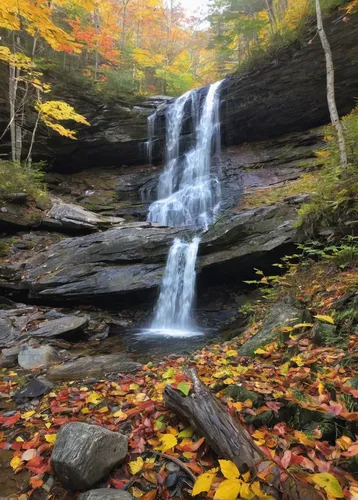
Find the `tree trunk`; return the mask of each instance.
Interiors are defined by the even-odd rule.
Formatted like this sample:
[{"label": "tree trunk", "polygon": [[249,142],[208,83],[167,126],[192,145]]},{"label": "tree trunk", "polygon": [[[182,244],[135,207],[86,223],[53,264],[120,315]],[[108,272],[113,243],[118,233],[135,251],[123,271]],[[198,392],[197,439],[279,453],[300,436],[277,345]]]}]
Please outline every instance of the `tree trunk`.
[{"label": "tree trunk", "polygon": [[336,130],[337,134],[342,168],[346,168],[348,163],[347,158],[346,148],[342,124],[340,120],[336,104],[335,95],[335,78],[332,53],[330,45],[323,26],[322,12],[321,11],[320,0],[315,0],[316,4],[317,24],[318,31],[324,52],[326,61],[327,81],[327,98],[331,121],[333,126]]},{"label": "tree trunk", "polygon": [[219,458],[228,459],[236,464],[242,474],[250,470],[252,478],[265,470],[271,469],[266,477],[270,477],[272,486],[267,485],[264,491],[276,498],[284,498],[292,500],[321,500],[322,496],[313,486],[296,478],[292,474],[288,475],[285,471],[282,477],[279,467],[265,455],[261,449],[255,443],[247,431],[238,420],[234,419],[218,399],[200,381],[194,369],[190,369],[189,374],[193,383],[190,395],[185,397],[178,391],[169,386],[164,389],[164,402],[166,407],[187,421],[200,434],[205,436],[207,444],[215,451]]}]

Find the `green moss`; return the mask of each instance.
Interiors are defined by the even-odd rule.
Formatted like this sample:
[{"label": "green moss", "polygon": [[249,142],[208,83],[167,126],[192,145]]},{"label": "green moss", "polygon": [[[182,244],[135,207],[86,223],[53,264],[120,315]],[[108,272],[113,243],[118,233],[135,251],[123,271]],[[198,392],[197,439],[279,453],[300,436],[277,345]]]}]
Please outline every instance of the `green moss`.
[{"label": "green moss", "polygon": [[302,194],[307,194],[315,192],[317,181],[317,175],[311,174],[306,174],[296,181],[288,181],[284,184],[277,187],[262,189],[249,194],[244,197],[244,208],[252,208],[283,202],[286,197],[295,196]]},{"label": "green moss", "polygon": [[8,254],[10,245],[7,243],[3,241],[0,241],[0,257],[6,257]]},{"label": "green moss", "polygon": [[43,179],[44,178],[44,174],[41,169],[42,165],[34,165],[31,167],[14,162],[0,160],[0,177],[2,181],[0,185],[0,201],[5,201],[15,193],[26,193],[29,197],[37,203],[48,204],[48,197]]}]

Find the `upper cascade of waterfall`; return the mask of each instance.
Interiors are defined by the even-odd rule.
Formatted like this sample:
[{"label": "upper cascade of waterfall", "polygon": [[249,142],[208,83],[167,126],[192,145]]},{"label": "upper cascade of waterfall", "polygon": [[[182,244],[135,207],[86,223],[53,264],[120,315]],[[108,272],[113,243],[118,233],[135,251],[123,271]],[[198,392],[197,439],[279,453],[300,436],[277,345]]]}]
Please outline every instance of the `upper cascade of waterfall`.
[{"label": "upper cascade of waterfall", "polygon": [[[219,89],[222,81],[212,84],[209,88],[200,113],[200,94],[198,90],[189,91],[174,101],[168,108],[166,114],[166,134],[165,167],[159,179],[157,190],[157,200],[149,206],[148,221],[160,223],[165,226],[182,226],[206,229],[214,219],[219,209],[221,195],[219,179],[211,174],[211,164],[212,154],[220,152],[220,126],[219,109],[220,97]],[[194,146],[186,152],[181,154],[180,140],[185,111],[190,106],[194,135]],[[152,114],[148,121],[149,134],[148,151],[151,160],[154,120]]]}]

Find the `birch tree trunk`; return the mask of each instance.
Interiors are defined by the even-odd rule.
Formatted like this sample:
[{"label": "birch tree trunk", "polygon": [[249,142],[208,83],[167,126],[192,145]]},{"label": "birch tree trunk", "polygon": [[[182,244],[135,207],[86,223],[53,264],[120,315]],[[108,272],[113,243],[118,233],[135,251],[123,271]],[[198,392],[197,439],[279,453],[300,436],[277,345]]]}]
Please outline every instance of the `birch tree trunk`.
[{"label": "birch tree trunk", "polygon": [[316,5],[317,25],[318,31],[324,52],[326,61],[327,81],[327,97],[330,116],[332,124],[336,130],[338,138],[339,149],[340,153],[341,165],[342,169],[347,167],[347,157],[346,148],[342,124],[340,120],[336,104],[335,95],[335,78],[332,54],[331,48],[323,26],[323,22],[321,9],[320,0],[315,0]]}]

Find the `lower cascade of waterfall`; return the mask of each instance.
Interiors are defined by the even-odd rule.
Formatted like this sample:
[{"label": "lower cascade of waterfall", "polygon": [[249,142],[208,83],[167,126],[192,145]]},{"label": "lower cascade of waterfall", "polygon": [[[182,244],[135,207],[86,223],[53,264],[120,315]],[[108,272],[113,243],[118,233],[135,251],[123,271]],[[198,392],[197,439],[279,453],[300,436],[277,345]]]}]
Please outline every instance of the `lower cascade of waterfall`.
[{"label": "lower cascade of waterfall", "polygon": [[[148,220],[166,226],[195,228],[200,231],[206,230],[214,220],[220,206],[221,191],[219,179],[211,174],[211,164],[213,153],[219,153],[220,149],[219,89],[221,81],[209,86],[200,114],[200,93],[196,90],[186,93],[169,106],[166,113],[166,164],[157,186],[157,200],[149,206]],[[149,333],[170,336],[184,337],[200,335],[193,324],[192,313],[195,296],[195,285],[196,277],[195,266],[200,239],[196,236],[190,243],[175,238],[170,250],[161,287],[160,294]],[[181,132],[185,116],[185,110],[190,106],[193,126],[194,146],[185,153],[181,153],[180,142]],[[151,115],[148,121],[149,140],[147,146],[149,160],[151,163],[155,121],[155,115]]]},{"label": "lower cascade of waterfall", "polygon": [[192,319],[192,307],[195,295],[195,283],[196,279],[195,266],[200,239],[196,236],[192,242],[184,242],[179,239],[175,239],[171,247],[168,258],[153,321],[150,330],[151,334],[160,334],[170,336],[191,336],[200,334],[195,331]]}]

